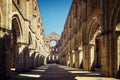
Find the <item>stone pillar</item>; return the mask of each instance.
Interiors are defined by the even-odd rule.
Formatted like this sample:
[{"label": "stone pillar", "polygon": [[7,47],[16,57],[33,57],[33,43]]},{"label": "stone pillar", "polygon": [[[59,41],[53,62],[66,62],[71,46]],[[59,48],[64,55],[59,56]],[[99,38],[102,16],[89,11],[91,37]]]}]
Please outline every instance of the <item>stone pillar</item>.
[{"label": "stone pillar", "polygon": [[66,56],[66,65],[69,66],[70,62],[69,55],[68,53]]},{"label": "stone pillar", "polygon": [[69,67],[70,65],[70,54],[68,54],[68,60],[69,58],[68,65]]},{"label": "stone pillar", "polygon": [[47,63],[47,57],[45,57],[44,60],[44,65],[48,64]]},{"label": "stone pillar", "polygon": [[72,58],[73,62],[72,67],[75,67],[75,53],[73,51],[72,55],[73,59]]},{"label": "stone pillar", "polygon": [[73,54],[74,53],[70,52],[70,64],[71,68],[73,65]]},{"label": "stone pillar", "polygon": [[87,45],[83,45],[83,70],[88,71],[89,71],[89,53],[88,55],[89,52],[89,48],[88,50],[89,46]]},{"label": "stone pillar", "polygon": [[28,66],[29,69],[33,68],[33,64],[32,66],[33,62],[33,57],[34,49],[30,49],[29,47],[29,68]]},{"label": "stone pillar", "polygon": [[21,42],[17,42],[16,49],[16,54],[15,52],[16,56],[15,59],[16,67],[16,71],[19,72],[23,71],[25,67],[24,62],[24,52],[25,44],[24,46]]},{"label": "stone pillar", "polygon": [[74,53],[75,55],[75,68],[79,68],[79,51],[77,50],[76,49]]},{"label": "stone pillar", "polygon": [[[4,29],[0,30],[0,78],[1,80],[5,80],[5,78],[10,76],[10,55],[9,52],[10,52],[10,42],[11,42],[10,34],[7,35],[7,34],[5,34],[5,32],[2,31]],[[1,28],[1,27],[0,27]],[[7,32],[6,33],[7,33]]]},{"label": "stone pillar", "polygon": [[94,66],[95,62],[94,64],[95,58],[95,44],[89,44],[89,53],[88,51],[89,57],[88,55],[89,59],[89,69],[90,71],[94,70]]},{"label": "stone pillar", "polygon": [[0,16],[0,21],[1,19],[0,24],[0,79],[3,80],[7,80],[5,78],[10,76],[10,52],[11,38],[11,19],[12,5],[12,0],[1,0],[0,3],[0,11],[1,9],[0,13],[1,11]]},{"label": "stone pillar", "polygon": [[[116,72],[115,74],[116,70],[117,66],[116,68],[116,61],[117,63],[116,58],[116,51],[117,53],[116,48],[116,43],[117,43],[116,39],[114,35],[114,27],[116,26],[113,26],[117,23],[115,22],[117,21],[113,22],[114,21],[114,17],[111,21],[110,19],[111,19],[109,15],[111,15],[111,7],[110,9],[111,4],[110,6],[111,2],[108,0],[101,0],[102,16],[101,25],[102,29],[101,38],[101,71],[103,76],[107,76],[110,77],[108,76],[112,77],[116,77]],[[118,2],[120,1],[116,2],[119,4]]]},{"label": "stone pillar", "polygon": [[101,44],[102,42],[101,49],[102,49],[101,52],[101,68],[102,74],[103,76],[107,76],[116,77],[117,73],[116,68],[117,63],[116,58],[117,58],[116,55],[116,41],[117,41],[113,35],[111,34],[104,34],[102,37]]},{"label": "stone pillar", "polygon": [[35,52],[34,64],[34,68],[37,67],[38,62],[37,64],[37,62],[38,54],[39,56],[38,52]]},{"label": "stone pillar", "polygon": [[82,70],[83,68],[83,50],[80,50],[79,55],[79,65]]},{"label": "stone pillar", "polygon": [[28,71],[29,69],[29,52],[27,44],[24,44],[25,48],[23,50],[23,61],[24,71]]}]

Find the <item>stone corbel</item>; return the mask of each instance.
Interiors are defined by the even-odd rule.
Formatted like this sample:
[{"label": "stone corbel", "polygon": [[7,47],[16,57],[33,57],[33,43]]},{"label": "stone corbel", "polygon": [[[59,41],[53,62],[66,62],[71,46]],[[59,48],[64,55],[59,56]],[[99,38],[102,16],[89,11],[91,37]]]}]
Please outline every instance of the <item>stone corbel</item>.
[{"label": "stone corbel", "polygon": [[82,51],[82,46],[78,47],[79,52],[81,49]]},{"label": "stone corbel", "polygon": [[72,50],[72,53],[76,52],[74,51],[76,50]]},{"label": "stone corbel", "polygon": [[89,43],[89,45],[95,45],[95,40],[91,40]]}]

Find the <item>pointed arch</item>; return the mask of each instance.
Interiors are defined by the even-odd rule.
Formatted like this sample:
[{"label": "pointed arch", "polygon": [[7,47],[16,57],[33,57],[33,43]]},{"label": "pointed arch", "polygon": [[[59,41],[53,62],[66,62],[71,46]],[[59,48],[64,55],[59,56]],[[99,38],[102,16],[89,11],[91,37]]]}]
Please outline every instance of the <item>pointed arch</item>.
[{"label": "pointed arch", "polygon": [[18,15],[19,14],[13,14],[12,17],[12,32],[11,45],[11,55],[10,53],[11,57],[11,68],[15,68],[16,71],[19,71],[19,67],[18,64],[20,63],[17,62],[19,54],[20,53],[21,53],[19,49],[20,44],[18,44],[22,42],[22,36],[23,32],[22,34],[22,28],[20,19]]},{"label": "pointed arch", "polygon": [[101,31],[101,27],[98,21],[97,20],[96,16],[92,21],[89,29],[88,30],[87,36],[88,34],[87,39],[89,41],[94,37],[96,36],[94,35],[97,31],[98,32],[100,33]]},{"label": "pointed arch", "polygon": [[20,19],[19,15],[16,11],[14,14],[13,12],[12,19],[12,31],[16,30],[14,31],[16,31],[17,42],[21,42],[23,34],[23,31]]},{"label": "pointed arch", "polygon": [[90,60],[89,64],[90,62],[89,67],[90,70],[94,70],[95,68],[99,68],[100,70],[101,66],[101,60],[100,62],[101,55],[100,57],[101,53],[101,47],[100,49],[101,43],[101,41],[100,43],[101,39],[101,35],[100,37],[101,33],[101,27],[99,22],[96,16],[95,18],[94,16],[93,20],[92,20],[90,25],[88,31],[86,38],[88,42],[89,46],[89,60],[90,58],[89,62]]},{"label": "pointed arch", "polygon": [[120,4],[119,6],[120,2],[119,0],[115,0],[114,3],[112,12],[110,20],[110,22],[112,30],[115,30],[115,26],[120,22]]}]

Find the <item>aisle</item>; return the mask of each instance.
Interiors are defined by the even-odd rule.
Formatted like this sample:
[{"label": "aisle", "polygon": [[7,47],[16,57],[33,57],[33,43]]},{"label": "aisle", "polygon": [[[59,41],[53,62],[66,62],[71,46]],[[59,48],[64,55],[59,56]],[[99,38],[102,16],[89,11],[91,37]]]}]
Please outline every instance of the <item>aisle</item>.
[{"label": "aisle", "polygon": [[111,78],[106,78],[100,77],[100,73],[96,72],[82,71],[78,69],[69,67],[67,66],[60,65],[54,64],[50,64],[48,65],[41,66],[36,69],[34,69],[29,72],[20,73],[18,74],[14,72],[12,76],[11,80],[89,80],[87,79],[92,80],[115,80]]}]

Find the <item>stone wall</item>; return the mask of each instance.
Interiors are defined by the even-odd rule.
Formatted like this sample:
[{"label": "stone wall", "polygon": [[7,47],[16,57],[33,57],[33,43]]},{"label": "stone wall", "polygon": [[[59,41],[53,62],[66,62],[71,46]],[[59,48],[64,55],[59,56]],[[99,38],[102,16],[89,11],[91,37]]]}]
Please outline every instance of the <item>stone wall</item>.
[{"label": "stone wall", "polygon": [[0,79],[11,76],[10,75],[10,70],[11,68],[15,68],[15,71],[19,72],[28,70],[44,64],[46,63],[46,59],[47,55],[49,52],[47,51],[48,49],[46,45],[45,35],[44,32],[44,28],[42,22],[42,18],[41,18],[37,2],[37,0],[21,0],[23,1],[17,0],[0,0],[0,66]]},{"label": "stone wall", "polygon": [[[103,76],[107,76],[114,77],[120,76],[119,74],[120,72],[120,62],[119,58],[120,58],[119,52],[120,54],[119,46],[120,26],[119,27],[120,20],[120,9],[119,11],[120,6],[119,5],[120,1],[118,0],[73,0],[73,2],[66,21],[64,28],[64,30],[58,43],[56,46],[59,52],[59,57],[63,60],[59,60],[61,64],[65,63],[67,65],[89,71],[98,70],[102,73]],[[117,28],[118,30],[115,29]]]}]

